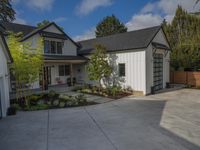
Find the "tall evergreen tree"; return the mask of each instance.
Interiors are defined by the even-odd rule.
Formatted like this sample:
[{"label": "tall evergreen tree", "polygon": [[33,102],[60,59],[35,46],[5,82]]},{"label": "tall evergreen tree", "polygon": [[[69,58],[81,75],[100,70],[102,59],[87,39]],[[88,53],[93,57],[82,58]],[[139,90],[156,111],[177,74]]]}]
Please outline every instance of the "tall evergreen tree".
[{"label": "tall evergreen tree", "polygon": [[200,64],[200,42],[199,44],[200,38],[200,18],[195,16],[188,13],[180,6],[178,6],[175,16],[171,24],[163,25],[165,26],[164,28],[170,43],[171,49],[172,47],[171,59],[172,63],[172,67],[176,69],[181,68],[196,68],[196,69],[200,67],[199,62]]},{"label": "tall evergreen tree", "polygon": [[120,23],[120,20],[113,15],[112,16],[108,16],[104,18],[101,22],[97,24],[96,29],[96,37],[101,37],[114,34],[119,33],[127,32],[127,28],[125,26],[121,21]]},{"label": "tall evergreen tree", "polygon": [[9,22],[14,20],[15,18],[15,13],[14,9],[13,9],[11,4],[11,0],[0,0],[0,21],[2,21]]}]

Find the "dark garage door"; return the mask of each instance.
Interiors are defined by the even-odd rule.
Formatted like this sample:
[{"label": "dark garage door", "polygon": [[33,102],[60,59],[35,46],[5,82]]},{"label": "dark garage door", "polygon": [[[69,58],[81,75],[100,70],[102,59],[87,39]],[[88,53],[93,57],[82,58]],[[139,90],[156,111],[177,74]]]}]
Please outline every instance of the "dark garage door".
[{"label": "dark garage door", "polygon": [[163,54],[154,54],[154,90],[157,91],[163,88]]}]

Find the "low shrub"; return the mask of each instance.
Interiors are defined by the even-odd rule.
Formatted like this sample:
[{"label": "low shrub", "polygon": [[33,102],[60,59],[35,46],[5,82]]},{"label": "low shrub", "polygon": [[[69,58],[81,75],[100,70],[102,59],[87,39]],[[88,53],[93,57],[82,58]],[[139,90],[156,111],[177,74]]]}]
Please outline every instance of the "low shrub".
[{"label": "low shrub", "polygon": [[37,105],[38,102],[41,98],[41,96],[36,95],[32,95],[28,97],[28,98],[30,105]]},{"label": "low shrub", "polygon": [[27,107],[24,108],[25,111],[29,111],[42,110],[49,109],[49,105],[45,104],[40,104],[38,105]]},{"label": "low shrub", "polygon": [[82,90],[83,88],[83,86],[77,86],[73,88],[72,91],[78,91],[78,92]]},{"label": "low shrub", "polygon": [[75,96],[75,100],[77,101],[78,105],[83,105],[87,104],[87,99],[84,94],[80,94],[80,95]]}]

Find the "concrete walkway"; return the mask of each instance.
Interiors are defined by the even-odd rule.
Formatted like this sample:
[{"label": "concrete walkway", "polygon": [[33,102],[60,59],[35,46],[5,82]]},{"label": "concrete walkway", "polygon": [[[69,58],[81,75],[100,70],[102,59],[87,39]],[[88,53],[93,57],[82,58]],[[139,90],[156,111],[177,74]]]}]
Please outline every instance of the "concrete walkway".
[{"label": "concrete walkway", "polygon": [[30,112],[19,112],[16,116],[8,117],[0,121],[0,149],[5,150],[87,150],[200,150],[200,90],[192,90],[184,89],[177,91],[144,97],[137,97],[139,98],[130,97],[119,100],[92,106],[66,109],[60,109]]}]

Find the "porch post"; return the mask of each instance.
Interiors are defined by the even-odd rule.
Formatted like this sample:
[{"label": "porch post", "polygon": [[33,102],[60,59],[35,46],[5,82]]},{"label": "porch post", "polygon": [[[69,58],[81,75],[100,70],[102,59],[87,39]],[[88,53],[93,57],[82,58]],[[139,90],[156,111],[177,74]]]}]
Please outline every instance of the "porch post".
[{"label": "porch post", "polygon": [[70,74],[71,86],[73,86],[73,67],[71,62],[70,64]]}]

